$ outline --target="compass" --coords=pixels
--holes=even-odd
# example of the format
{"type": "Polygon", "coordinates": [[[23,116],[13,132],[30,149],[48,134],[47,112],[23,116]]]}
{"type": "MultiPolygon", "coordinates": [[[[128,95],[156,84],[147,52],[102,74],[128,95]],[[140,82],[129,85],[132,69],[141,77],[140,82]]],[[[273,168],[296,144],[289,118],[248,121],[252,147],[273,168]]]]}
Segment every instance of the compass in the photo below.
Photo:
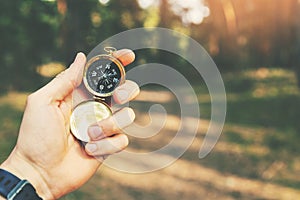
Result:
{"type": "Polygon", "coordinates": [[[115,89],[121,84],[125,81],[125,71],[123,66],[121,62],[116,58],[112,54],[116,49],[112,47],[105,47],[104,50],[109,54],[104,54],[98,55],[90,59],[86,64],[84,70],[83,81],[84,85],[88,92],[93,95],[93,99],[88,100],[83,102],[76,106],[72,112],[70,119],[70,128],[72,133],[75,137],[81,141],[86,142],[90,141],[88,134],[88,127],[112,115],[112,112],[109,105],[110,99],[115,89]]]}
{"type": "Polygon", "coordinates": [[[100,55],[92,58],[87,64],[84,74],[84,83],[89,92],[98,97],[104,97],[111,96],[115,88],[119,85],[124,82],[125,73],[124,68],[120,62],[115,58],[110,55],[100,55]]]}

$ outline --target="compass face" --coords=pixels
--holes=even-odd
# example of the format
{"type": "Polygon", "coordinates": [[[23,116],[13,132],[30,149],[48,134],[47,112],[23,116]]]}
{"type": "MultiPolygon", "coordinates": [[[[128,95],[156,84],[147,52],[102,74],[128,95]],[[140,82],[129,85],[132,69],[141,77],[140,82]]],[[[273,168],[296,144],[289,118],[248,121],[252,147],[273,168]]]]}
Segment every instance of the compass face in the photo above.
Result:
{"type": "Polygon", "coordinates": [[[94,94],[98,96],[109,96],[120,83],[122,81],[124,72],[122,71],[123,69],[120,63],[114,61],[108,58],[104,57],[96,60],[89,65],[86,70],[85,75],[85,83],[88,89],[94,94]]]}

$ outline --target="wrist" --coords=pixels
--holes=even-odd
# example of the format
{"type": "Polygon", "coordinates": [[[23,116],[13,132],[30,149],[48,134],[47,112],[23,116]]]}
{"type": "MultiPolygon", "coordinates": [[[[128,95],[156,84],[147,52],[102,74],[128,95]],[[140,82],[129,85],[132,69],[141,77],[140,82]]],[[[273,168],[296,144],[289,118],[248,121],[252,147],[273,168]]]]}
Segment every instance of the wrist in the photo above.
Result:
{"type": "Polygon", "coordinates": [[[8,159],[3,162],[0,166],[0,168],[5,170],[13,174],[22,180],[26,179],[27,180],[31,183],[40,197],[45,200],[50,200],[54,199],[54,198],[47,184],[39,170],[34,167],[31,163],[26,161],[16,154],[16,153],[12,152],[8,159]]]}

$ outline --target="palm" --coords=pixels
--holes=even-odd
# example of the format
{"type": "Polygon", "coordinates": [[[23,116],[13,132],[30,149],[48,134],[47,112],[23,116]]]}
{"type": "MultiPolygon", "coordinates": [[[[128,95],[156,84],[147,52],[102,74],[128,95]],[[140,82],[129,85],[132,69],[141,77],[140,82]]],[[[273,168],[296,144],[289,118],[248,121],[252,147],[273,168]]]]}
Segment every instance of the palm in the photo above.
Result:
{"type": "MultiPolygon", "coordinates": [[[[55,102],[50,106],[45,107],[46,110],[38,106],[28,104],[26,110],[30,109],[31,116],[29,117],[24,116],[21,127],[22,132],[20,132],[19,138],[20,142],[16,145],[26,160],[33,161],[33,163],[39,169],[47,169],[47,177],[43,177],[51,183],[61,183],[61,188],[57,188],[58,191],[65,191],[66,193],[78,187],[88,180],[94,173],[100,165],[99,161],[87,155],[85,151],[82,148],[80,144],[70,133],[68,115],[71,111],[71,101],[69,100],[59,102],[55,102]],[[28,126],[32,132],[26,132],[28,126]],[[36,113],[33,117],[32,113],[36,113]],[[32,128],[34,122],[34,130],[32,128]],[[52,179],[60,179],[58,180],[50,180],[52,179]],[[64,177],[62,181],[61,177],[64,177]]],[[[52,187],[60,187],[57,184],[52,187]]],[[[41,174],[45,174],[42,171],[41,174]]]]}
{"type": "MultiPolygon", "coordinates": [[[[86,62],[86,57],[80,52],[71,66],[60,76],[54,79],[48,84],[28,97],[26,107],[20,129],[18,140],[16,146],[10,156],[1,166],[14,173],[18,176],[24,179],[28,179],[33,185],[37,187],[37,191],[46,199],[56,199],[69,192],[76,189],[85,183],[95,172],[101,163],[93,157],[89,156],[81,145],[73,136],[70,132],[70,127],[69,120],[72,108],[72,94],[82,81],[83,69],[86,62]]],[[[87,151],[92,155],[99,156],[110,155],[119,151],[126,147],[128,143],[127,136],[120,134],[116,134],[119,129],[114,129],[115,124],[109,124],[113,120],[108,120],[106,126],[106,133],[103,133],[106,137],[99,139],[93,141],[99,151],[93,152],[87,151]]],[[[121,61],[125,66],[134,60],[134,55],[132,51],[118,51],[121,61]]],[[[127,102],[139,93],[138,86],[132,82],[127,82],[128,94],[133,93],[124,101],[127,102]],[[138,92],[132,93],[134,91],[138,92]]],[[[123,115],[118,112],[123,119],[129,119],[122,124],[125,126],[133,122],[134,118],[134,113],[128,116],[131,112],[124,110],[123,115]]]]}

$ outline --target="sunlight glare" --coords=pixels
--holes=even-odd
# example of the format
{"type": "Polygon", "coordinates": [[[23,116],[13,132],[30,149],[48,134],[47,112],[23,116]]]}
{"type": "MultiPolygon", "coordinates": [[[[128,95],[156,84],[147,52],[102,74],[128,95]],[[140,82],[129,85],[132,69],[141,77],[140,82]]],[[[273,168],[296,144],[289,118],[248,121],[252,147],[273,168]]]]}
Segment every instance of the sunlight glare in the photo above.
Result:
{"type": "Polygon", "coordinates": [[[203,0],[191,0],[187,1],[179,0],[169,0],[169,1],[171,8],[171,9],[176,15],[181,17],[184,24],[189,24],[193,23],[194,24],[201,24],[204,18],[209,16],[210,15],[210,11],[208,7],[204,5],[204,4],[203,0]]]}
{"type": "Polygon", "coordinates": [[[143,9],[146,9],[150,7],[151,6],[153,6],[158,5],[159,1],[160,0],[138,0],[138,2],[139,6],[143,9]]]}
{"type": "Polygon", "coordinates": [[[110,0],[99,0],[99,4],[100,3],[103,5],[107,4],[110,0]]]}

